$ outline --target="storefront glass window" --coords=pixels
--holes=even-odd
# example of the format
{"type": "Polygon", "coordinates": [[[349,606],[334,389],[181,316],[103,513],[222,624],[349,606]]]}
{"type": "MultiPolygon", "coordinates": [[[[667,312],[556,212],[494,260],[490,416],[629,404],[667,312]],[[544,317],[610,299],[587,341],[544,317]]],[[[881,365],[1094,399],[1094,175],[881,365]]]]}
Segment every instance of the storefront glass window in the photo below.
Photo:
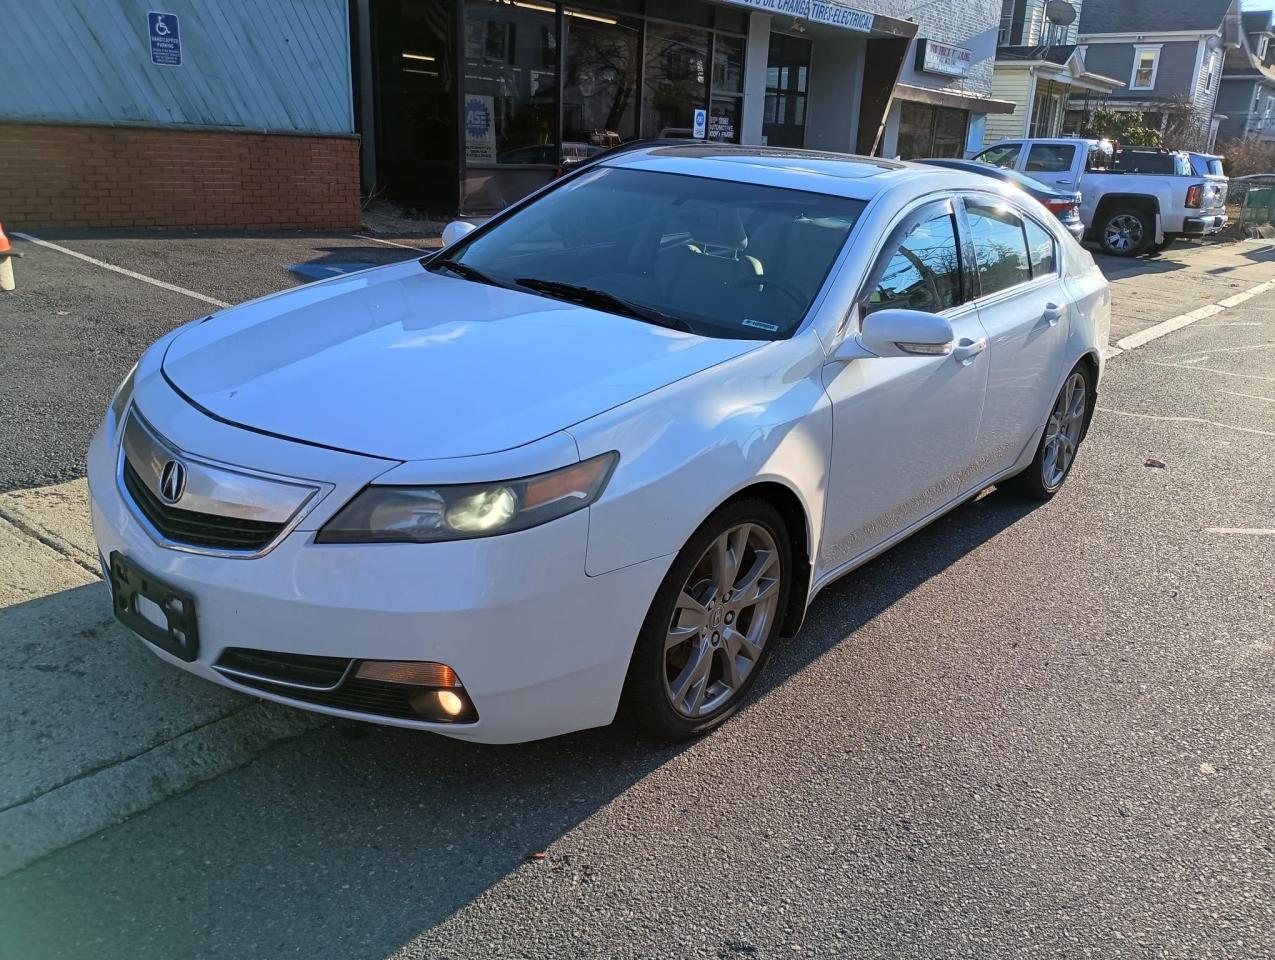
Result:
{"type": "Polygon", "coordinates": [[[691,136],[694,109],[705,107],[707,96],[709,31],[655,22],[648,22],[646,39],[644,93],[642,113],[642,135],[648,137],[691,136]]]}
{"type": "Polygon", "coordinates": [[[963,156],[969,116],[967,111],[941,107],[908,101],[901,101],[897,147],[898,156],[904,159],[909,159],[963,156]]]}
{"type": "Polygon", "coordinates": [[[563,90],[563,125],[564,159],[569,166],[576,153],[584,157],[638,136],[637,115],[638,54],[641,22],[624,19],[569,9],[564,19],[566,57],[563,90]]]}
{"type": "Polygon", "coordinates": [[[557,35],[555,15],[546,3],[544,10],[486,0],[466,0],[464,11],[464,92],[461,117],[464,137],[465,180],[462,201],[467,212],[498,209],[544,183],[552,173],[504,171],[500,168],[533,165],[552,171],[558,163],[557,108],[557,35]]]}
{"type": "Polygon", "coordinates": [[[715,95],[726,93],[743,93],[745,49],[746,39],[720,35],[715,36],[713,66],[713,91],[715,95]]]}

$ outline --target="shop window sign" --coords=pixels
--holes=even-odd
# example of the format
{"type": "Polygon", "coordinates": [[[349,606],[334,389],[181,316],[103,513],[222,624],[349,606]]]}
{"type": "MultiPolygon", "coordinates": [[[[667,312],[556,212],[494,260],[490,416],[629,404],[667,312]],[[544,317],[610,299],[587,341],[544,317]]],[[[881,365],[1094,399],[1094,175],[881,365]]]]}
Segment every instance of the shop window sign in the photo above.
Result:
{"type": "Polygon", "coordinates": [[[494,126],[494,97],[483,95],[467,95],[465,101],[464,132],[465,130],[466,160],[472,162],[493,162],[497,160],[494,126]]]}

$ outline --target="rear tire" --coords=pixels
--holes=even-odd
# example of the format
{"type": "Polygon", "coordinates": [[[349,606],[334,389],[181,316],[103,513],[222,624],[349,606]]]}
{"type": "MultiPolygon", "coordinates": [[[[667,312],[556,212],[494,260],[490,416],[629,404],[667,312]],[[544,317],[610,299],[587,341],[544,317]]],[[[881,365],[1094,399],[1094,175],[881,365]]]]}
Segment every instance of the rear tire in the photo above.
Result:
{"type": "Polygon", "coordinates": [[[1035,457],[1028,468],[1008,481],[1007,486],[1015,492],[1029,499],[1044,501],[1051,499],[1059,490],[1071,472],[1077,452],[1087,429],[1094,397],[1092,375],[1088,366],[1082,362],[1072,370],[1052,405],[1035,457]]]}
{"type": "Polygon", "coordinates": [[[1144,210],[1136,208],[1121,208],[1109,212],[1103,219],[1097,233],[1099,242],[1105,252],[1113,256],[1126,257],[1136,256],[1144,252],[1154,239],[1154,219],[1144,210]]]}
{"type": "Polygon", "coordinates": [[[778,511],[765,500],[749,499],[728,503],[711,515],[690,538],[674,561],[655,596],[635,646],[621,704],[622,713],[650,733],[664,739],[683,739],[701,735],[719,726],[741,707],[769,658],[781,629],[795,570],[786,523],[778,511]]]}

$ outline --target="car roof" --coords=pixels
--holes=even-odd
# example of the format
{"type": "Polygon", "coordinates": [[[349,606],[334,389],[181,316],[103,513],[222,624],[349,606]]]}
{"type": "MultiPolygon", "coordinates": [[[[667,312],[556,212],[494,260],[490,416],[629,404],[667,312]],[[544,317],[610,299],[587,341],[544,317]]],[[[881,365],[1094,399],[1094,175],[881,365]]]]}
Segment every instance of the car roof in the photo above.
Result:
{"type": "Polygon", "coordinates": [[[603,165],[769,185],[864,200],[869,200],[904,183],[923,189],[960,189],[964,187],[986,187],[987,179],[978,174],[924,165],[849,154],[773,147],[689,142],[683,144],[664,144],[628,149],[596,160],[603,165]]]}

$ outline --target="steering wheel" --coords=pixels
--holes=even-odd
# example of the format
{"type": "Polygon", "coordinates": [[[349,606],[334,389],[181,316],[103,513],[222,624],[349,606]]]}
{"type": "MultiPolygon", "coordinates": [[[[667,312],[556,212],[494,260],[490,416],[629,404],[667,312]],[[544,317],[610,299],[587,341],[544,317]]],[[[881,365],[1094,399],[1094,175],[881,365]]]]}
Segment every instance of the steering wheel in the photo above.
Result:
{"type": "Polygon", "coordinates": [[[808,302],[808,298],[805,293],[786,281],[776,279],[772,277],[759,275],[752,277],[746,277],[736,281],[733,286],[737,288],[750,286],[771,288],[788,297],[799,311],[804,311],[808,302]]]}

